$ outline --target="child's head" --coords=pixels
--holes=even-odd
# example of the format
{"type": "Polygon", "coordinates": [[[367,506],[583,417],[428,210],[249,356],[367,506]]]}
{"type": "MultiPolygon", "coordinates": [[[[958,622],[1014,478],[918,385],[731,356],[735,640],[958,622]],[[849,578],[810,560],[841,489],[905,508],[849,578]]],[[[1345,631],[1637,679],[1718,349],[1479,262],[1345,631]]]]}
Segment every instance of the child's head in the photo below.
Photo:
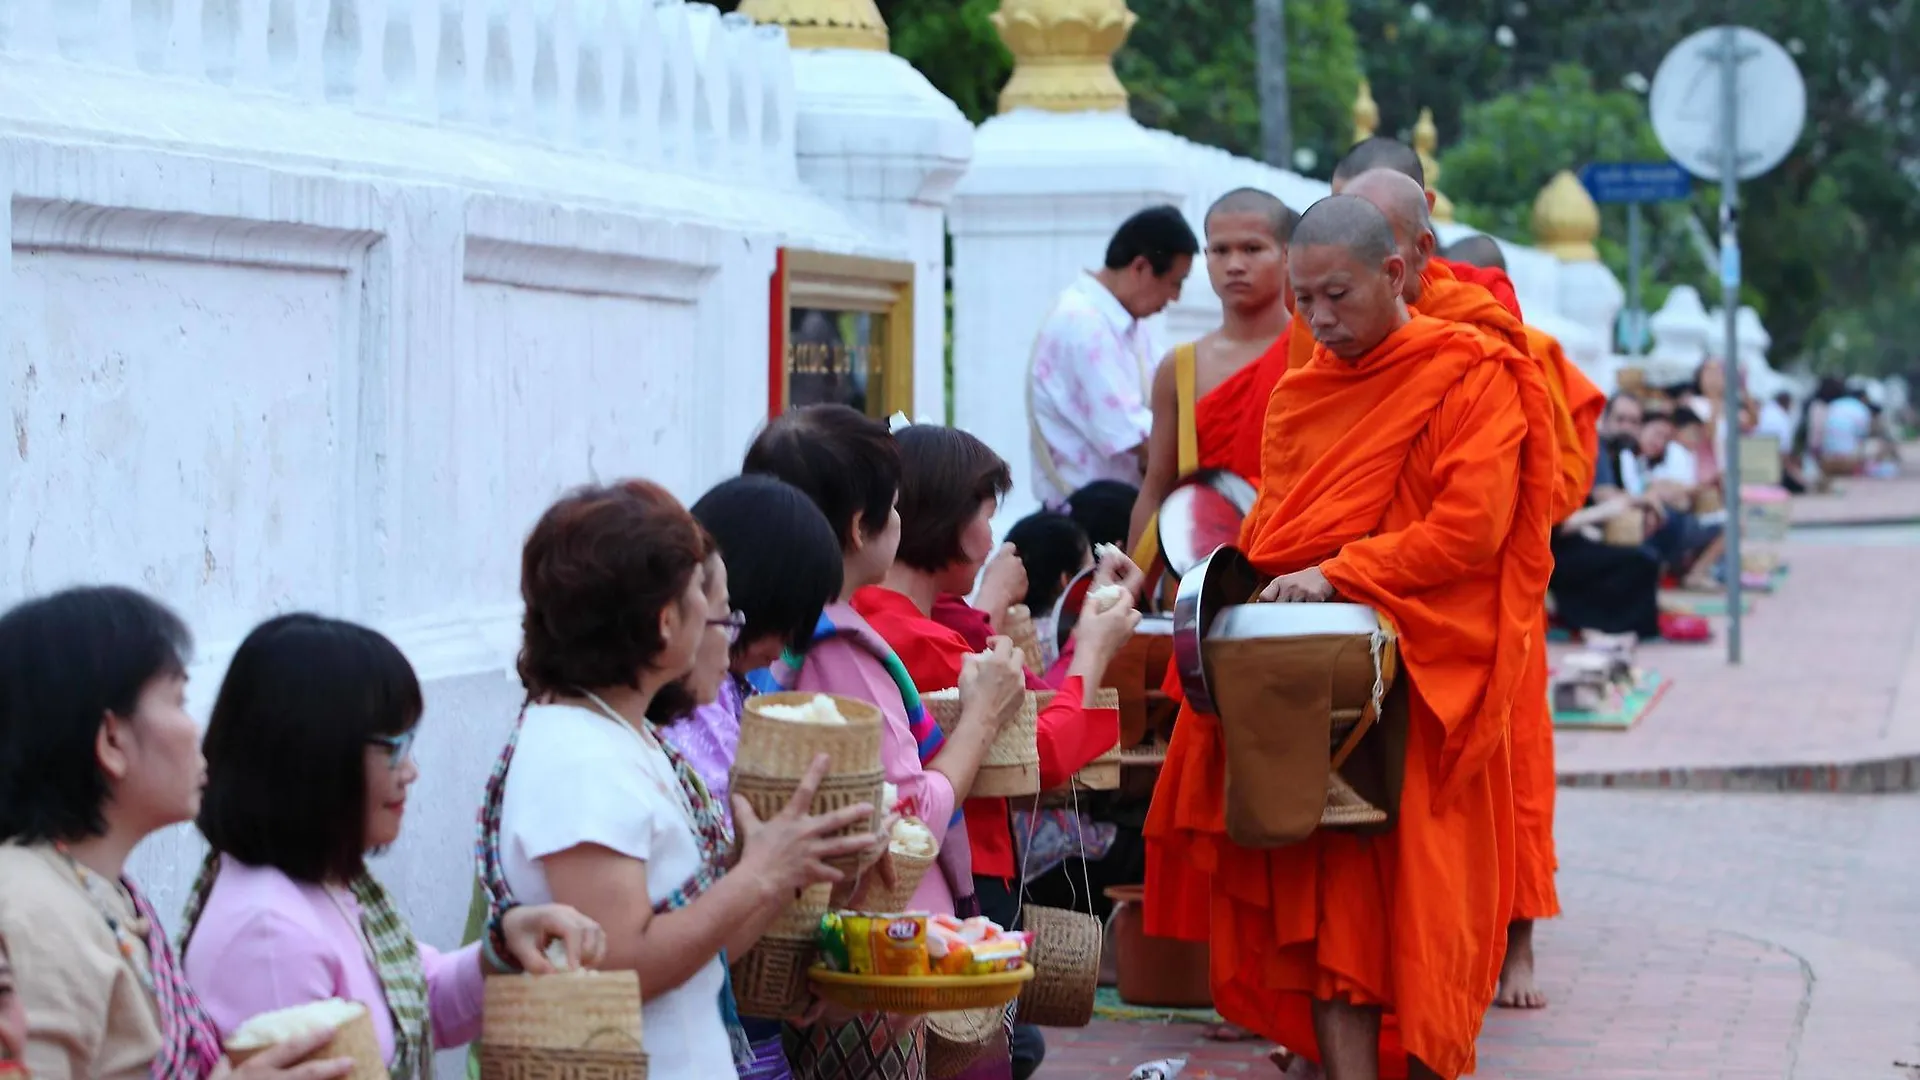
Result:
{"type": "Polygon", "coordinates": [[[1026,571],[1029,588],[1024,602],[1036,617],[1049,613],[1072,578],[1092,563],[1091,547],[1087,534],[1074,519],[1056,512],[1041,511],[1020,520],[1007,532],[1006,541],[1013,544],[1026,571]]]}

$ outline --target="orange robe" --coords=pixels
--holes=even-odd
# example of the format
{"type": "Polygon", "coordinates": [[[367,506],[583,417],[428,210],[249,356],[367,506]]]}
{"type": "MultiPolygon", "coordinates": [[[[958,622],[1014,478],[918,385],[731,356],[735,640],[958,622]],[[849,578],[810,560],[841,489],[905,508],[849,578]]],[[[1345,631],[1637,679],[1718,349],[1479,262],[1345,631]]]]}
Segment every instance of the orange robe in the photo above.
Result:
{"type": "Polygon", "coordinates": [[[1195,405],[1195,434],[1200,468],[1228,468],[1257,486],[1260,468],[1260,448],[1267,404],[1275,385],[1285,373],[1289,332],[1285,330],[1261,356],[1246,364],[1204,396],[1195,405]]]}
{"type": "Polygon", "coordinates": [[[1408,1053],[1448,1077],[1472,1070],[1476,1034],[1494,993],[1512,901],[1513,846],[1507,726],[1551,568],[1547,508],[1554,480],[1551,407],[1536,364],[1480,333],[1436,319],[1418,316],[1356,365],[1321,350],[1279,384],[1269,406],[1260,498],[1242,533],[1242,546],[1263,573],[1280,574],[1318,565],[1342,596],[1375,607],[1397,628],[1403,669],[1414,690],[1400,815],[1392,831],[1373,839],[1331,831],[1279,850],[1240,849],[1225,837],[1223,748],[1217,719],[1183,707],[1146,823],[1149,908],[1170,891],[1174,902],[1197,876],[1210,882],[1209,941],[1215,1007],[1228,1020],[1318,1060],[1309,1002],[1337,997],[1383,1007],[1382,1076],[1406,1076],[1408,1053]]]}
{"type": "MultiPolygon", "coordinates": [[[[1435,261],[1424,273],[1418,312],[1471,326],[1528,354],[1537,362],[1552,401],[1557,473],[1549,521],[1557,523],[1584,505],[1591,487],[1597,455],[1597,425],[1606,397],[1570,362],[1554,338],[1522,323],[1484,287],[1455,278],[1456,265],[1435,261]]],[[[1517,854],[1516,919],[1549,919],[1561,913],[1554,876],[1557,866],[1553,829],[1556,782],[1547,654],[1544,648],[1533,650],[1511,724],[1517,854]]],[[[1536,640],[1545,640],[1547,622],[1544,604],[1537,615],[1536,640]]]]}

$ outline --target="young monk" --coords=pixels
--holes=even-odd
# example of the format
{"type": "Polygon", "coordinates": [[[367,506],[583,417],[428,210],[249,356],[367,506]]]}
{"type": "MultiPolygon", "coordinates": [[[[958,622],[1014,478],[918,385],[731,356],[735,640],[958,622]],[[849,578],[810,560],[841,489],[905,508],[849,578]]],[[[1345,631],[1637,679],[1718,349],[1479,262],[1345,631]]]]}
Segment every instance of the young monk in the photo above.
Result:
{"type": "Polygon", "coordinates": [[[1267,398],[1285,367],[1285,336],[1290,313],[1286,283],[1285,246],[1298,215],[1272,194],[1251,187],[1227,192],[1209,208],[1204,222],[1208,276],[1224,310],[1221,327],[1168,353],[1157,368],[1151,391],[1152,425],[1144,480],[1131,515],[1129,543],[1136,565],[1149,568],[1158,552],[1153,523],[1158,507],[1182,475],[1201,468],[1227,468],[1257,483],[1259,436],[1267,398]]]}
{"type": "MultiPolygon", "coordinates": [[[[1380,208],[1393,228],[1398,248],[1412,269],[1403,296],[1419,313],[1470,326],[1531,356],[1538,364],[1553,404],[1557,475],[1550,522],[1557,524],[1582,507],[1591,486],[1597,453],[1598,421],[1606,398],[1567,358],[1555,339],[1524,324],[1481,287],[1457,279],[1449,265],[1433,257],[1435,242],[1426,195],[1414,179],[1390,169],[1374,169],[1350,179],[1344,190],[1380,208]]],[[[1552,835],[1555,780],[1547,657],[1541,648],[1530,653],[1525,681],[1514,710],[1512,731],[1518,878],[1508,950],[1495,1003],[1503,1007],[1540,1008],[1547,1004],[1534,979],[1533,922],[1561,912],[1553,877],[1557,866],[1552,835]]],[[[1544,604],[1537,615],[1536,640],[1544,640],[1547,627],[1544,604]]],[[[1498,258],[1498,247],[1486,241],[1498,258]]]]}
{"type": "Polygon", "coordinates": [[[1239,848],[1224,835],[1224,761],[1219,720],[1188,709],[1182,714],[1155,795],[1147,837],[1170,861],[1211,868],[1211,983],[1220,1014],[1323,1064],[1329,1078],[1456,1077],[1474,1068],[1474,1041],[1495,989],[1514,883],[1507,725],[1551,568],[1547,507],[1553,488],[1551,409],[1536,363],[1471,328],[1409,313],[1401,296],[1408,271],[1383,214],[1360,198],[1334,196],[1307,210],[1288,248],[1294,300],[1319,344],[1308,364],[1282,379],[1269,405],[1260,498],[1241,531],[1242,546],[1260,572],[1276,575],[1261,597],[1274,602],[1352,601],[1374,607],[1397,632],[1401,677],[1411,682],[1405,773],[1397,820],[1378,837],[1324,830],[1286,848],[1239,848]]]}

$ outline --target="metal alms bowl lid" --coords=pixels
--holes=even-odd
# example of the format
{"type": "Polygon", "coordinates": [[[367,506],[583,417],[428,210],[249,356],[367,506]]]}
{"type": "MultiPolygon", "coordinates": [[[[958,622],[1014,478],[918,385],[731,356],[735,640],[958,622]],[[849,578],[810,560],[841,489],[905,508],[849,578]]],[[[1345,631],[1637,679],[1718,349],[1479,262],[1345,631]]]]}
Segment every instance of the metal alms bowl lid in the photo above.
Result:
{"type": "Polygon", "coordinates": [[[1360,604],[1333,602],[1329,603],[1278,603],[1242,604],[1228,608],[1211,624],[1207,638],[1239,640],[1342,635],[1369,636],[1381,630],[1382,625],[1374,609],[1360,604]]]}
{"type": "Polygon", "coordinates": [[[1072,578],[1057,600],[1053,610],[1053,621],[1056,651],[1065,649],[1075,627],[1082,607],[1095,579],[1095,569],[1089,566],[1072,578]]]}
{"type": "Polygon", "coordinates": [[[1175,604],[1173,643],[1174,661],[1186,699],[1198,712],[1217,713],[1206,676],[1201,647],[1215,619],[1224,611],[1246,604],[1258,587],[1259,576],[1246,556],[1236,548],[1222,545],[1182,577],[1175,604]]]}
{"type": "Polygon", "coordinates": [[[1169,569],[1177,576],[1184,576],[1217,548],[1236,543],[1243,520],[1257,499],[1257,492],[1245,479],[1227,469],[1209,469],[1195,472],[1180,482],[1164,499],[1156,515],[1158,544],[1169,569]]]}

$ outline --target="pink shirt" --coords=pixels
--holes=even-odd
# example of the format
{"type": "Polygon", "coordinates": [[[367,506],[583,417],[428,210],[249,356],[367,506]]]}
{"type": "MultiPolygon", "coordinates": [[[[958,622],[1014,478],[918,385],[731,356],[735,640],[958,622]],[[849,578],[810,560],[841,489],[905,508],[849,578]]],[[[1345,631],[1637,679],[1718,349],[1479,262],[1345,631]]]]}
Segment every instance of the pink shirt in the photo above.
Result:
{"type": "Polygon", "coordinates": [[[1031,418],[1039,437],[1033,451],[1050,456],[1052,470],[1036,456],[1033,469],[1034,493],[1043,501],[1061,499],[1095,480],[1114,480],[1137,486],[1142,482],[1142,466],[1135,450],[1151,432],[1150,387],[1157,354],[1149,331],[1091,274],[1083,274],[1063,292],[1040,331],[1034,347],[1029,385],[1031,418]]]}
{"type": "MultiPolygon", "coordinates": [[[[945,843],[944,831],[953,818],[956,804],[952,786],[946,775],[923,768],[898,687],[877,658],[853,641],[836,636],[813,644],[796,681],[795,690],[836,694],[873,704],[882,710],[885,722],[881,754],[886,780],[896,787],[902,800],[912,800],[916,816],[945,843]]],[[[912,910],[951,914],[955,910],[952,893],[942,872],[929,871],[912,897],[912,910]]],[[[866,622],[849,604],[830,604],[825,612],[837,627],[866,626],[866,622]]]]}
{"type": "MultiPolygon", "coordinates": [[[[322,886],[296,882],[276,869],[249,866],[223,856],[221,869],[183,959],[187,977],[225,1039],[255,1015],[329,998],[357,1001],[367,1006],[384,1056],[391,1062],[394,1050],[392,1018],[358,930],[359,908],[351,896],[335,889],[345,915],[322,886]]],[[[421,945],[436,1049],[445,1049],[470,1043],[480,1035],[484,1001],[483,966],[478,943],[449,954],[421,945]]]]}

